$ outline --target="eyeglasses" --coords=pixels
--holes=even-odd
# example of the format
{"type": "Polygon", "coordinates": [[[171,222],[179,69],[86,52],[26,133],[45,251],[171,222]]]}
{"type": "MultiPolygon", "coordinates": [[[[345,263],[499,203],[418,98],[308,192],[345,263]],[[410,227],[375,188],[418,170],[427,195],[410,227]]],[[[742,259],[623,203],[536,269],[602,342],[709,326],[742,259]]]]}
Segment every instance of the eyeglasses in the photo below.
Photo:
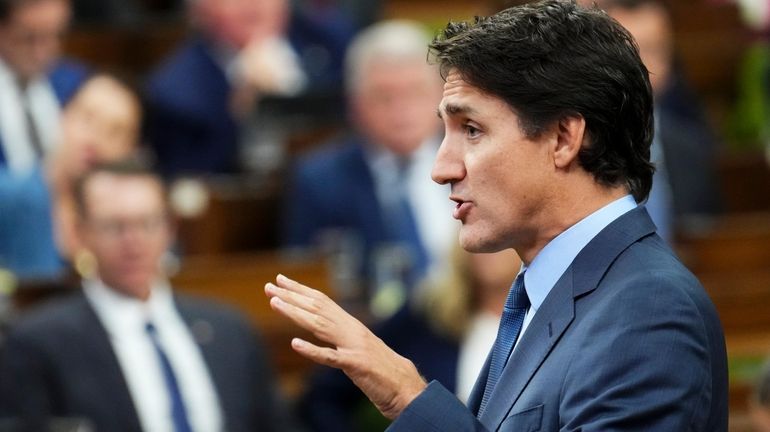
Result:
{"type": "Polygon", "coordinates": [[[109,238],[119,238],[130,232],[146,236],[151,236],[161,233],[163,229],[167,227],[168,221],[166,215],[155,215],[135,218],[94,220],[87,221],[87,224],[97,235],[109,238]]]}

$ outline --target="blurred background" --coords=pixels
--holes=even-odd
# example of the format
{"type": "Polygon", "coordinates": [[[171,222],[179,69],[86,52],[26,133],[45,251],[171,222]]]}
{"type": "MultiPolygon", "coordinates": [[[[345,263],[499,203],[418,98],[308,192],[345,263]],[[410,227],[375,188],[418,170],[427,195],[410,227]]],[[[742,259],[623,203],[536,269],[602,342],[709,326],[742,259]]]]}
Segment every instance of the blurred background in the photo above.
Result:
{"type": "MultiPolygon", "coordinates": [[[[270,310],[261,287],[281,272],[330,294],[367,323],[398,340],[414,329],[400,320],[404,313],[446,329],[451,319],[432,317],[428,292],[448,284],[485,285],[467,275],[464,282],[445,282],[450,269],[469,259],[458,255],[446,190],[426,184],[431,155],[442,137],[434,109],[440,98],[440,83],[422,78],[405,47],[429,39],[448,22],[488,14],[517,2],[442,0],[72,0],[70,22],[57,28],[40,15],[16,23],[0,16],[0,59],[17,77],[49,75],[61,106],[36,94],[28,83],[29,106],[6,99],[0,87],[0,106],[27,106],[16,118],[0,119],[4,174],[0,178],[0,211],[0,243],[12,238],[29,246],[18,221],[29,219],[27,193],[13,186],[36,168],[57,173],[70,167],[58,150],[73,137],[63,119],[84,76],[107,72],[136,97],[142,119],[132,141],[168,184],[177,237],[163,265],[176,289],[230,304],[245,313],[262,334],[283,391],[310,430],[335,430],[312,412],[313,394],[340,384],[292,352],[288,342],[299,330],[270,310]],[[64,59],[69,68],[60,91],[54,74],[64,59]],[[385,21],[399,25],[362,35],[371,25],[385,21]],[[7,215],[14,209],[25,213],[16,220],[7,215]],[[13,126],[24,120],[40,129],[13,126]],[[368,168],[371,172],[361,178],[353,174],[368,168]],[[60,40],[61,50],[45,47],[60,40]]],[[[656,138],[652,153],[659,167],[649,205],[662,232],[689,268],[699,277],[716,305],[726,333],[730,370],[730,431],[770,430],[752,410],[770,412],[770,402],[754,391],[770,348],[770,0],[704,0],[596,1],[635,35],[652,77],[656,100],[656,138]]],[[[78,259],[77,240],[67,240],[66,178],[50,173],[47,211],[56,236],[42,247],[59,254],[53,266],[28,269],[16,265],[18,249],[0,250],[0,313],[6,326],[34,305],[68,290],[78,259]]],[[[350,395],[335,408],[354,406],[360,431],[384,427],[359,396],[350,395]]],[[[86,164],[122,155],[97,149],[99,142],[117,142],[115,135],[101,135],[95,144],[69,144],[86,164]]],[[[476,321],[443,333],[455,362],[476,321]]],[[[480,306],[488,296],[459,296],[470,305],[459,309],[473,317],[496,308],[480,306]]],[[[514,256],[499,265],[512,281],[520,264],[514,256]]],[[[98,113],[117,103],[112,95],[92,109],[98,113]]],[[[93,112],[84,115],[86,125],[97,121],[93,112]]],[[[39,225],[31,225],[29,236],[39,235],[39,225]]]]}

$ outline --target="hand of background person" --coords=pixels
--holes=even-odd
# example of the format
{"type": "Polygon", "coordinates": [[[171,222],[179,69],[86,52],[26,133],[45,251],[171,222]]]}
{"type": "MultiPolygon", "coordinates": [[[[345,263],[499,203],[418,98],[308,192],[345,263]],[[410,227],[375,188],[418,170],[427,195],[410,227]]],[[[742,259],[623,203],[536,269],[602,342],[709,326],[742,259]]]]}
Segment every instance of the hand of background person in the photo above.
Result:
{"type": "Polygon", "coordinates": [[[241,83],[249,86],[261,94],[267,94],[283,96],[295,96],[301,92],[307,84],[307,78],[303,70],[298,57],[287,40],[275,37],[264,39],[255,39],[242,49],[237,58],[237,75],[241,83]]]}
{"type": "Polygon", "coordinates": [[[300,354],[320,364],[341,369],[366,395],[383,415],[391,419],[396,418],[406,407],[427,385],[412,362],[396,353],[359,321],[348,313],[323,293],[292,280],[282,275],[277,275],[276,284],[270,283],[265,284],[265,293],[270,299],[271,307],[311,333],[321,341],[332,345],[326,348],[295,337],[292,341],[292,348],[300,354]]]}

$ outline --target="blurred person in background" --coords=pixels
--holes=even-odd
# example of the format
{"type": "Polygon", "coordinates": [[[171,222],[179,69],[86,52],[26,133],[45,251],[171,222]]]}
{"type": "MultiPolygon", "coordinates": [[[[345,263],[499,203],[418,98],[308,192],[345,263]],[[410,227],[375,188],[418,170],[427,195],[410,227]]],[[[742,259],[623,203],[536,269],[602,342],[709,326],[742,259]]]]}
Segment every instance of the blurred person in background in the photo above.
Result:
{"type": "Polygon", "coordinates": [[[646,204],[660,235],[671,242],[677,229],[687,229],[685,216],[705,216],[717,214],[721,210],[720,185],[717,174],[718,145],[698,99],[686,82],[684,75],[675,58],[673,25],[667,8],[660,0],[599,0],[597,4],[628,30],[634,37],[639,47],[641,57],[649,71],[655,105],[655,134],[651,150],[651,160],[656,166],[652,190],[646,204]]]}
{"type": "Polygon", "coordinates": [[[99,74],[88,79],[64,108],[60,121],[61,132],[58,144],[43,164],[24,174],[15,173],[8,169],[0,169],[0,267],[5,267],[21,279],[56,277],[65,269],[65,262],[75,256],[78,250],[78,243],[75,234],[75,213],[71,189],[76,179],[95,163],[125,158],[136,150],[141,120],[141,107],[137,95],[128,87],[111,76],[99,74]]]}
{"type": "MultiPolygon", "coordinates": [[[[457,245],[453,251],[448,271],[424,283],[421,290],[397,313],[379,325],[375,332],[386,344],[415,362],[426,379],[435,379],[454,392],[461,401],[467,401],[473,386],[496,336],[498,324],[507,292],[521,267],[521,261],[513,250],[484,254],[467,253],[457,245]]],[[[321,367],[311,380],[308,390],[300,404],[301,414],[311,430],[322,432],[329,431],[342,432],[382,430],[387,422],[376,410],[361,391],[340,370],[321,367]]]]}
{"type": "Polygon", "coordinates": [[[368,296],[372,296],[392,278],[385,275],[389,260],[402,261],[404,277],[405,287],[407,291],[433,268],[439,268],[446,260],[456,228],[450,216],[452,203],[445,198],[449,187],[431,182],[430,171],[441,139],[440,126],[435,114],[435,107],[441,96],[441,82],[435,69],[426,63],[427,45],[431,38],[419,24],[406,21],[385,21],[362,31],[353,41],[346,55],[346,88],[351,112],[352,134],[302,158],[295,165],[286,199],[284,218],[284,241],[286,246],[319,246],[327,232],[338,231],[353,239],[357,271],[369,289],[368,296]]]}
{"type": "Polygon", "coordinates": [[[29,312],[11,329],[0,355],[0,416],[15,418],[31,430],[40,430],[50,417],[86,418],[97,431],[286,431],[292,428],[278,397],[267,355],[252,327],[238,314],[226,308],[173,293],[161,267],[161,258],[172,243],[173,233],[161,178],[134,161],[123,161],[95,166],[77,183],[75,196],[78,212],[78,237],[95,261],[77,293],[29,312]]]}
{"type": "Polygon", "coordinates": [[[756,382],[754,390],[749,400],[749,406],[752,421],[756,432],[770,432],[770,360],[765,364],[756,382]]]}
{"type": "Polygon", "coordinates": [[[16,172],[24,172],[33,168],[56,145],[61,106],[68,101],[85,78],[86,72],[82,66],[60,59],[62,37],[67,29],[71,13],[70,0],[0,0],[0,165],[16,172]]]}
{"type": "Polygon", "coordinates": [[[341,58],[352,29],[342,17],[332,16],[321,19],[292,13],[290,1],[286,0],[188,0],[188,10],[196,33],[150,76],[147,86],[148,122],[147,137],[155,153],[162,173],[167,177],[235,172],[241,165],[238,160],[244,123],[257,107],[259,99],[266,96],[293,97],[315,89],[334,88],[339,85],[341,73],[341,58]]]}

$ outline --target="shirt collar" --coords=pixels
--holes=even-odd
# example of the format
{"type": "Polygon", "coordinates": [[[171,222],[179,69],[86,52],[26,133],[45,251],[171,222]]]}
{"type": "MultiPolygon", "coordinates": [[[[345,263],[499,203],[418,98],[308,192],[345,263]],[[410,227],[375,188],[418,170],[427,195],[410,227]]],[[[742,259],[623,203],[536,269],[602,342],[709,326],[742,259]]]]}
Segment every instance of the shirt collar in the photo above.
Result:
{"type": "Polygon", "coordinates": [[[439,142],[437,136],[432,136],[424,141],[416,148],[414,152],[405,158],[401,158],[390,151],[383,146],[374,144],[368,144],[363,146],[364,158],[374,176],[376,181],[387,183],[400,174],[408,175],[415,166],[420,165],[425,161],[433,161],[439,142]],[[400,173],[399,166],[406,161],[405,172],[400,173]]]}
{"type": "Polygon", "coordinates": [[[150,320],[156,325],[170,315],[168,311],[174,311],[173,298],[170,287],[167,282],[159,281],[153,284],[150,296],[145,302],[136,298],[125,295],[107,286],[100,279],[85,279],[83,285],[85,294],[92,305],[108,333],[115,338],[139,330],[144,331],[145,324],[150,320]]]}
{"type": "Polygon", "coordinates": [[[523,266],[522,271],[526,271],[524,276],[525,286],[531,305],[532,310],[537,311],[552,288],[574,260],[579,253],[595,236],[616,219],[638,206],[631,195],[627,195],[610,203],[586,217],[560,234],[548,243],[536,256],[527,268],[523,266]]]}
{"type": "MultiPolygon", "coordinates": [[[[18,76],[8,63],[0,56],[0,80],[6,85],[11,86],[18,91],[21,91],[18,76]]],[[[47,78],[46,74],[39,74],[30,79],[26,86],[26,91],[33,86],[46,82],[47,78]]]]}

